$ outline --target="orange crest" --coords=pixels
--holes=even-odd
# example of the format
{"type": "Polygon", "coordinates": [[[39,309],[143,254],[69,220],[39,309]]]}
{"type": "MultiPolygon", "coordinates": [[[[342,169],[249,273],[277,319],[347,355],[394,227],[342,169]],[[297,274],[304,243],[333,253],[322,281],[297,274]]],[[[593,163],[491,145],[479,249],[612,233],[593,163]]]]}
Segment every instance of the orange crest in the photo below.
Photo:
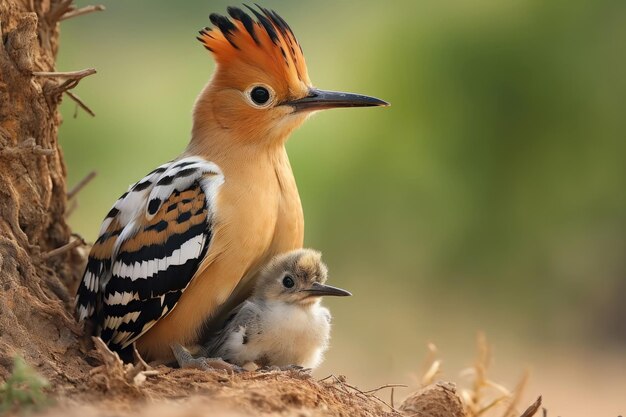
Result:
{"type": "Polygon", "coordinates": [[[305,59],[301,48],[288,24],[276,12],[257,6],[259,11],[245,5],[256,18],[256,20],[239,8],[233,7],[226,8],[231,18],[214,13],[210,15],[210,20],[215,27],[202,29],[198,38],[208,50],[213,53],[219,68],[227,68],[231,70],[240,66],[251,66],[257,68],[277,80],[285,82],[287,86],[302,85],[310,85],[305,59]]]}

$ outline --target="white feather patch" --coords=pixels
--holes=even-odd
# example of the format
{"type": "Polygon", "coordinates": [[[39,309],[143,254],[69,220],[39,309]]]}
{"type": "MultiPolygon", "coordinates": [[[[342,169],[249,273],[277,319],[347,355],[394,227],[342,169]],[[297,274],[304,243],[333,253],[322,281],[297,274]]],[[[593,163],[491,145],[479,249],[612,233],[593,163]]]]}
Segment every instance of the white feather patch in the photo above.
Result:
{"type": "Polygon", "coordinates": [[[112,338],[112,342],[118,344],[122,341],[126,339],[132,335],[132,333],[125,331],[121,331],[123,332],[116,332],[115,336],[112,338]]]}
{"type": "Polygon", "coordinates": [[[105,299],[105,303],[109,305],[117,304],[121,304],[122,302],[124,293],[116,292],[112,293],[114,294],[109,294],[105,299]]]}
{"type": "Polygon", "coordinates": [[[89,306],[80,305],[78,308],[78,317],[79,321],[81,321],[85,319],[91,315],[91,311],[92,309],[91,305],[89,306]]]}
{"type": "Polygon", "coordinates": [[[128,265],[121,262],[116,262],[113,267],[113,271],[114,275],[124,278],[129,278],[133,281],[139,279],[146,279],[150,277],[155,273],[161,272],[166,270],[173,265],[181,265],[192,259],[197,258],[201,252],[204,244],[205,238],[204,234],[200,234],[184,242],[179,249],[174,250],[171,256],[158,259],[154,259],[128,265]]]}

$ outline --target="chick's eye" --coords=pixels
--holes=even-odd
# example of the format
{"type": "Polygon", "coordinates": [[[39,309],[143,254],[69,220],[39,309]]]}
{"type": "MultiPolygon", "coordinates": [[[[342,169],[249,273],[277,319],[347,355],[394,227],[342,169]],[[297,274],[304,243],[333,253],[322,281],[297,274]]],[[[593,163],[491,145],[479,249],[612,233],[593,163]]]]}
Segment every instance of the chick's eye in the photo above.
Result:
{"type": "Polygon", "coordinates": [[[283,282],[284,287],[288,288],[292,288],[295,284],[293,278],[290,276],[288,275],[284,277],[282,282],[283,282]]]}
{"type": "Polygon", "coordinates": [[[250,93],[250,97],[255,104],[261,105],[266,104],[270,99],[270,92],[265,87],[257,86],[252,89],[250,93]]]}

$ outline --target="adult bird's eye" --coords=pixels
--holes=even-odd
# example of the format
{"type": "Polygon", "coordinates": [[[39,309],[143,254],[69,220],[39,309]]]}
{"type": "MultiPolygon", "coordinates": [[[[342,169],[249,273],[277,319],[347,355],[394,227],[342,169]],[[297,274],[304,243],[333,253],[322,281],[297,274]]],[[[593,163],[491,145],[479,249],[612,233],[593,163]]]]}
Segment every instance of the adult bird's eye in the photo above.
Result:
{"type": "Polygon", "coordinates": [[[266,88],[261,86],[257,86],[252,89],[250,93],[250,97],[254,103],[258,105],[262,105],[267,103],[270,99],[270,92],[266,88]]]}
{"type": "Polygon", "coordinates": [[[292,288],[295,284],[293,278],[290,276],[288,275],[284,277],[282,282],[283,282],[284,287],[288,288],[292,288]]]}

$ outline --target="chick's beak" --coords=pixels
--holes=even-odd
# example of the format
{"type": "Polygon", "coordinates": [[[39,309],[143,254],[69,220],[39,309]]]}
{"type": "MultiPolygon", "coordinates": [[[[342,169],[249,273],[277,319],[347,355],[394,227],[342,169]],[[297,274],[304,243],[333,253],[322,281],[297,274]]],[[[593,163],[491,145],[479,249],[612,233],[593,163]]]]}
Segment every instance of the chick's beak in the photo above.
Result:
{"type": "Polygon", "coordinates": [[[311,296],[315,297],[324,296],[351,296],[352,294],[348,291],[335,287],[321,284],[317,283],[313,283],[310,288],[304,289],[302,291],[307,293],[311,296]]]}
{"type": "Polygon", "coordinates": [[[310,89],[308,95],[302,98],[286,102],[283,104],[292,106],[295,112],[304,112],[335,108],[352,107],[390,106],[390,104],[380,99],[368,96],[342,92],[330,91],[315,89],[310,89]]]}

